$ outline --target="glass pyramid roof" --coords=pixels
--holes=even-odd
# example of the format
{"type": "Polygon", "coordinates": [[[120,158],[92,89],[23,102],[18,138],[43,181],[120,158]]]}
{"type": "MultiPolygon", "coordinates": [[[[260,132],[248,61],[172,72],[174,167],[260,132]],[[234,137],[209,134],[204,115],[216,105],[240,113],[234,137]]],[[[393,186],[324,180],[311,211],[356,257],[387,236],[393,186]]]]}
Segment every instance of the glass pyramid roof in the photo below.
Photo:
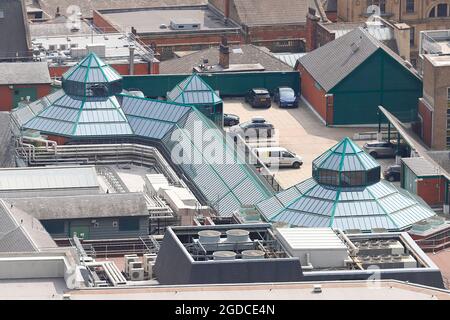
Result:
{"type": "MultiPolygon", "coordinates": [[[[417,222],[435,215],[433,211],[415,196],[404,190],[398,189],[389,182],[381,181],[378,174],[378,182],[369,185],[353,186],[333,185],[321,183],[316,178],[311,178],[281,192],[276,195],[257,204],[257,209],[268,222],[284,222],[292,226],[309,227],[330,227],[343,230],[354,229],[359,229],[363,231],[370,231],[375,228],[385,228],[392,231],[404,230],[417,222]]],[[[341,143],[326,152],[328,155],[341,152],[360,154],[348,140],[347,143],[341,143]]],[[[372,158],[369,163],[376,162],[372,158]]]]}
{"type": "Polygon", "coordinates": [[[31,129],[40,131],[44,133],[63,136],[76,137],[110,136],[115,135],[131,135],[133,132],[128,122],[124,113],[121,109],[118,101],[115,96],[109,97],[96,97],[84,98],[63,94],[22,126],[25,129],[31,129]]]}
{"type": "Polygon", "coordinates": [[[343,140],[317,158],[313,162],[313,166],[317,168],[342,172],[343,171],[367,171],[376,168],[380,166],[371,156],[366,153],[349,138],[344,138],[343,140]]]}
{"type": "MultiPolygon", "coordinates": [[[[195,108],[184,104],[140,98],[123,94],[111,95],[81,95],[68,93],[63,85],[63,89],[40,100],[36,104],[39,108],[21,110],[16,116],[23,124],[21,128],[37,130],[51,135],[81,138],[108,138],[112,136],[124,136],[155,142],[169,157],[180,145],[180,141],[172,139],[175,132],[181,132],[187,151],[192,151],[191,155],[183,154],[183,162],[175,164],[198,190],[206,202],[222,216],[230,216],[237,210],[244,206],[252,205],[274,195],[272,190],[233,150],[234,142],[227,142],[224,133],[210,120],[195,108]],[[217,151],[221,158],[210,158],[205,155],[205,148],[217,151]],[[198,137],[204,137],[212,134],[212,139],[209,143],[198,137]],[[192,161],[192,156],[200,162],[192,161]]],[[[104,63],[92,54],[72,70],[86,70],[94,66],[100,66],[103,70],[104,63]]],[[[69,71],[65,76],[65,83],[77,89],[77,79],[69,71]]],[[[93,83],[79,82],[87,87],[93,83]]],[[[188,81],[197,82],[194,77],[188,81]]],[[[115,79],[106,77],[104,81],[115,79]]],[[[88,75],[93,70],[87,70],[88,75]]]]}
{"type": "Polygon", "coordinates": [[[63,74],[63,81],[67,80],[86,83],[105,83],[117,81],[122,79],[121,75],[113,68],[102,61],[95,53],[91,52],[81,61],[76,65],[71,68],[63,74]]]}
{"type": "Polygon", "coordinates": [[[170,101],[185,104],[189,104],[194,105],[198,104],[207,105],[214,105],[222,102],[221,98],[217,94],[198,74],[194,73],[175,86],[175,88],[167,94],[167,100],[170,101]]]}

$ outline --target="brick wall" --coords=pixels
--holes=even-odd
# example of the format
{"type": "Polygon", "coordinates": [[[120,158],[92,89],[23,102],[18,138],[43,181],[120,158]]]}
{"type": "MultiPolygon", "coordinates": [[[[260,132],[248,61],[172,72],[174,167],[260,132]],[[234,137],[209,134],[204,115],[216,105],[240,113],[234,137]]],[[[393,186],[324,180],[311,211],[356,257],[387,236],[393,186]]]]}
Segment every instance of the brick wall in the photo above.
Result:
{"type": "Polygon", "coordinates": [[[304,50],[304,42],[307,36],[305,24],[301,24],[297,25],[264,26],[257,26],[248,28],[244,37],[245,42],[248,43],[265,46],[274,51],[299,51],[304,50]]]}
{"type": "Polygon", "coordinates": [[[115,33],[119,32],[116,27],[112,26],[114,25],[100,13],[96,10],[93,10],[93,24],[98,28],[101,30],[106,33],[115,33]]]}
{"type": "Polygon", "coordinates": [[[139,39],[147,45],[155,43],[157,48],[156,50],[160,55],[160,60],[165,60],[173,58],[173,51],[195,51],[209,48],[213,46],[219,46],[223,35],[227,35],[228,42],[231,44],[242,43],[242,36],[239,34],[217,33],[211,34],[196,34],[188,34],[180,35],[182,34],[159,35],[144,35],[146,34],[139,35],[139,39]]]}
{"type": "Polygon", "coordinates": [[[417,193],[425,202],[431,206],[443,205],[445,201],[445,190],[446,186],[445,179],[442,177],[438,178],[425,178],[421,181],[417,181],[417,193]]]}
{"type": "Polygon", "coordinates": [[[59,145],[63,145],[67,143],[68,142],[68,138],[64,137],[49,135],[48,136],[48,140],[54,141],[59,145]]]}
{"type": "MultiPolygon", "coordinates": [[[[49,69],[51,77],[61,77],[71,67],[67,66],[50,66],[49,69]]],[[[149,74],[148,69],[148,63],[135,63],[135,75],[144,75],[149,74]]],[[[129,64],[110,64],[119,74],[124,75],[129,75],[129,64]]],[[[152,66],[151,74],[159,74],[159,62],[157,63],[153,63],[152,66]]]]}
{"type": "MultiPolygon", "coordinates": [[[[0,86],[0,111],[11,111],[14,100],[14,89],[10,89],[8,85],[0,86]]],[[[35,85],[14,85],[14,88],[36,88],[37,99],[41,98],[51,93],[51,84],[37,84],[35,85]]]]}
{"type": "Polygon", "coordinates": [[[322,89],[316,87],[314,78],[302,67],[304,66],[299,65],[298,70],[301,75],[301,90],[302,96],[306,99],[322,118],[325,121],[327,118],[327,107],[326,92],[322,89]]]}
{"type": "Polygon", "coordinates": [[[433,122],[432,117],[433,119],[433,114],[431,110],[426,106],[426,102],[425,102],[422,97],[419,101],[418,112],[420,116],[422,119],[422,121],[419,128],[417,128],[416,133],[420,136],[427,146],[431,147],[432,145],[432,136],[433,122]]]}

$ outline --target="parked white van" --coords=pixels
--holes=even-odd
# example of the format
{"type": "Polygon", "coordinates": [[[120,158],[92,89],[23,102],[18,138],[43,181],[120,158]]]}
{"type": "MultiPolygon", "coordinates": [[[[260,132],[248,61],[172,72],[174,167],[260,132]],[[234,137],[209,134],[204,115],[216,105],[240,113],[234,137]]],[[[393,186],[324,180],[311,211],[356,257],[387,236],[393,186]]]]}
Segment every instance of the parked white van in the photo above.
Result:
{"type": "Polygon", "coordinates": [[[302,158],[298,156],[294,153],[284,148],[280,147],[267,147],[265,148],[257,148],[253,149],[260,162],[268,166],[288,167],[292,167],[297,169],[300,168],[303,163],[302,158]]]}

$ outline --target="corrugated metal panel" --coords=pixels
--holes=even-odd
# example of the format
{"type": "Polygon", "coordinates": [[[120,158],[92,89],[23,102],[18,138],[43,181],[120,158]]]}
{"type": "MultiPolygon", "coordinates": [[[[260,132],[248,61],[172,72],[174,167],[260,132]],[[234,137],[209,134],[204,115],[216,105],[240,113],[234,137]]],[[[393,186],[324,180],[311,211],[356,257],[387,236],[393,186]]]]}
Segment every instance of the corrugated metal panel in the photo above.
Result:
{"type": "Polygon", "coordinates": [[[61,167],[55,168],[47,167],[35,169],[31,168],[11,169],[6,169],[0,170],[0,191],[6,191],[29,190],[38,189],[48,189],[71,188],[99,188],[97,177],[94,167],[61,167]]]}

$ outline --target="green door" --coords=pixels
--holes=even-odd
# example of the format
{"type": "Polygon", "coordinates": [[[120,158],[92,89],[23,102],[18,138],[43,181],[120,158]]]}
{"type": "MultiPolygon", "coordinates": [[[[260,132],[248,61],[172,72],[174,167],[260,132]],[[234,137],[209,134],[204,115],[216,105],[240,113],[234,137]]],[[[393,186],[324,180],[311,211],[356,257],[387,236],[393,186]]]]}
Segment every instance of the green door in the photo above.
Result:
{"type": "Polygon", "coordinates": [[[70,232],[69,236],[72,237],[75,235],[79,238],[82,239],[89,239],[89,227],[79,226],[70,226],[70,232]]]}
{"type": "Polygon", "coordinates": [[[37,98],[37,89],[35,88],[14,88],[13,107],[12,105],[13,109],[17,107],[19,102],[23,101],[27,101],[28,98],[30,102],[31,101],[35,101],[37,98]]]}

